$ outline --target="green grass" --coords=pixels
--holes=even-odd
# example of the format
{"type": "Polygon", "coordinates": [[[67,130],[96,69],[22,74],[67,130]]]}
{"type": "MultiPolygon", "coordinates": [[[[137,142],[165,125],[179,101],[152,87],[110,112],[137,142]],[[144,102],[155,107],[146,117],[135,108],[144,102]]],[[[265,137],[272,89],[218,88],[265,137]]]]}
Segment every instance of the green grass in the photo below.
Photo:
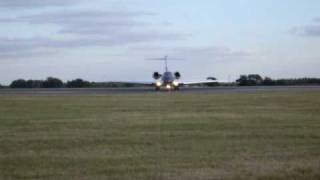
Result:
{"type": "Polygon", "coordinates": [[[0,179],[78,179],[117,179],[121,180],[132,179],[140,180],[159,179],[168,180],[244,179],[278,180],[283,179],[320,179],[320,92],[294,92],[282,93],[268,92],[270,93],[234,94],[214,94],[210,95],[170,94],[120,95],[108,96],[54,97],[0,96],[0,179]]]}

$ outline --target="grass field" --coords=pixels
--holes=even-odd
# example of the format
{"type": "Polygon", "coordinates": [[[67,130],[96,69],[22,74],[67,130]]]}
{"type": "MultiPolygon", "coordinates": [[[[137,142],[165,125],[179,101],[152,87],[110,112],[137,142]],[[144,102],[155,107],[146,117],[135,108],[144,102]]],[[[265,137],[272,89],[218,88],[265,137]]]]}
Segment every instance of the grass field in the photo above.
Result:
{"type": "Polygon", "coordinates": [[[67,97],[63,96],[54,97],[0,96],[0,179],[63,179],[68,180],[72,179],[83,180],[104,179],[167,180],[248,179],[274,180],[283,179],[303,179],[307,180],[320,179],[320,92],[266,92],[268,93],[210,94],[172,94],[120,95],[67,97]]]}

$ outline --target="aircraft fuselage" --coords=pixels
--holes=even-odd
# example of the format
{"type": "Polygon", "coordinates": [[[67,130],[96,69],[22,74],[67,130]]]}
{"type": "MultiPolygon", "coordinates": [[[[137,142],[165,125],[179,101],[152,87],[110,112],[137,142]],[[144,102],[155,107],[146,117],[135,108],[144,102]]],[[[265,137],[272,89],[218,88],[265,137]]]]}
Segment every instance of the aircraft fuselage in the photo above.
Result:
{"type": "Polygon", "coordinates": [[[159,81],[156,82],[156,90],[160,90],[161,87],[164,87],[169,90],[179,90],[179,87],[180,85],[177,79],[172,72],[167,71],[167,72],[164,73],[159,81]]]}

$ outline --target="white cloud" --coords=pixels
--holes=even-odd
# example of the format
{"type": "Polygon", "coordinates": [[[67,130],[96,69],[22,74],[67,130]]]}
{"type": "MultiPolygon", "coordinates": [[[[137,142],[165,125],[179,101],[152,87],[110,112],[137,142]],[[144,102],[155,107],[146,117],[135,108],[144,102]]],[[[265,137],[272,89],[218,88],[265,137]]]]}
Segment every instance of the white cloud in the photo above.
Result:
{"type": "Polygon", "coordinates": [[[320,37],[320,18],[315,18],[313,21],[313,23],[308,25],[302,26],[298,26],[291,29],[290,32],[296,35],[308,37],[320,37]]]}
{"type": "Polygon", "coordinates": [[[49,6],[61,6],[73,4],[77,3],[81,0],[1,0],[0,3],[0,7],[3,8],[24,8],[42,7],[49,6]]]}
{"type": "Polygon", "coordinates": [[[60,11],[41,13],[34,15],[26,15],[14,17],[4,17],[0,18],[0,23],[4,24],[13,23],[26,23],[32,26],[33,24],[42,25],[55,25],[61,28],[56,33],[55,38],[51,37],[16,38],[0,38],[2,40],[0,44],[0,56],[4,58],[7,57],[24,57],[31,52],[35,55],[43,50],[47,51],[53,48],[55,49],[62,48],[66,49],[79,47],[102,46],[111,46],[124,45],[147,42],[166,41],[179,40],[185,38],[186,36],[182,34],[163,30],[159,31],[152,28],[153,24],[138,19],[147,16],[154,16],[154,14],[147,12],[112,11],[79,10],[74,11],[60,11]]]}

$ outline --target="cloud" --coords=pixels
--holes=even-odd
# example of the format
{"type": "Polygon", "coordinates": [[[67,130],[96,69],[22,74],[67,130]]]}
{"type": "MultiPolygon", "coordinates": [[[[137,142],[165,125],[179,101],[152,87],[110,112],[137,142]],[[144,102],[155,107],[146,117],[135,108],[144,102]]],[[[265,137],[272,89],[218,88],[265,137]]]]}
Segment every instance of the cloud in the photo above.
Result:
{"type": "Polygon", "coordinates": [[[29,56],[39,55],[47,53],[49,53],[49,50],[44,51],[46,45],[50,44],[50,41],[46,39],[32,38],[25,39],[19,38],[0,38],[0,58],[4,59],[21,58],[29,56]]]}
{"type": "Polygon", "coordinates": [[[252,55],[248,52],[244,51],[236,51],[230,48],[224,47],[211,46],[199,47],[179,47],[171,48],[159,46],[139,46],[129,49],[132,51],[139,51],[144,52],[142,51],[155,52],[167,52],[171,54],[188,56],[189,55],[204,55],[208,57],[246,57],[252,55]]]}
{"type": "Polygon", "coordinates": [[[320,17],[316,18],[314,18],[313,21],[316,22],[320,23],[320,17]]]}
{"type": "Polygon", "coordinates": [[[295,27],[290,30],[291,33],[296,35],[308,37],[320,37],[320,18],[315,18],[313,21],[313,23],[308,25],[303,26],[299,26],[295,27]]]}
{"type": "Polygon", "coordinates": [[[127,34],[123,34],[120,36],[110,36],[100,37],[96,36],[90,37],[83,37],[64,39],[53,39],[44,37],[42,38],[0,38],[0,57],[5,58],[13,58],[26,57],[26,55],[33,55],[42,54],[46,52],[62,49],[66,49],[84,47],[99,46],[106,47],[123,45],[127,45],[135,43],[148,42],[153,42],[157,40],[161,41],[164,40],[173,40],[177,39],[178,35],[173,34],[159,33],[155,33],[151,32],[147,33],[135,33],[127,34]]]}
{"type": "Polygon", "coordinates": [[[1,0],[0,3],[0,8],[21,8],[30,8],[37,7],[54,6],[61,6],[73,4],[77,3],[81,0],[1,0]]]}
{"type": "Polygon", "coordinates": [[[182,54],[188,54],[192,55],[201,54],[206,56],[209,58],[214,58],[218,57],[221,58],[240,57],[245,57],[251,55],[247,52],[241,51],[236,51],[232,49],[225,47],[185,47],[183,48],[178,48],[173,50],[176,52],[182,54]]]}
{"type": "Polygon", "coordinates": [[[24,56],[27,51],[31,51],[40,52],[40,49],[64,49],[81,47],[100,46],[112,46],[127,45],[137,43],[161,41],[168,41],[184,39],[185,35],[179,33],[162,30],[155,30],[155,25],[141,20],[144,17],[154,16],[154,13],[144,12],[112,11],[94,11],[96,10],[74,11],[61,11],[41,13],[34,15],[27,15],[12,17],[4,17],[0,18],[0,24],[15,23],[26,23],[32,25],[36,24],[42,26],[51,25],[55,25],[59,27],[59,29],[56,33],[55,38],[49,37],[17,38],[2,38],[2,43],[0,43],[0,56],[7,56],[14,55],[15,57],[19,56],[19,52],[24,56]]]}
{"type": "Polygon", "coordinates": [[[137,12],[115,11],[98,11],[88,10],[86,11],[60,11],[49,13],[42,13],[34,15],[14,17],[4,18],[0,18],[0,23],[21,23],[38,24],[42,25],[49,24],[57,25],[61,27],[61,30],[57,33],[66,34],[97,35],[112,33],[117,33],[130,30],[134,28],[144,28],[151,25],[150,23],[147,23],[137,19],[142,17],[155,15],[147,12],[137,12]]]}
{"type": "Polygon", "coordinates": [[[252,55],[251,54],[251,53],[244,51],[237,51],[230,48],[224,47],[211,46],[199,47],[177,47],[173,48],[157,46],[137,46],[139,47],[134,47],[130,49],[133,52],[145,52],[143,51],[151,52],[156,54],[167,53],[174,56],[181,57],[191,57],[192,59],[205,60],[215,60],[219,59],[219,60],[228,58],[229,59],[240,58],[244,58],[252,55]]]}

